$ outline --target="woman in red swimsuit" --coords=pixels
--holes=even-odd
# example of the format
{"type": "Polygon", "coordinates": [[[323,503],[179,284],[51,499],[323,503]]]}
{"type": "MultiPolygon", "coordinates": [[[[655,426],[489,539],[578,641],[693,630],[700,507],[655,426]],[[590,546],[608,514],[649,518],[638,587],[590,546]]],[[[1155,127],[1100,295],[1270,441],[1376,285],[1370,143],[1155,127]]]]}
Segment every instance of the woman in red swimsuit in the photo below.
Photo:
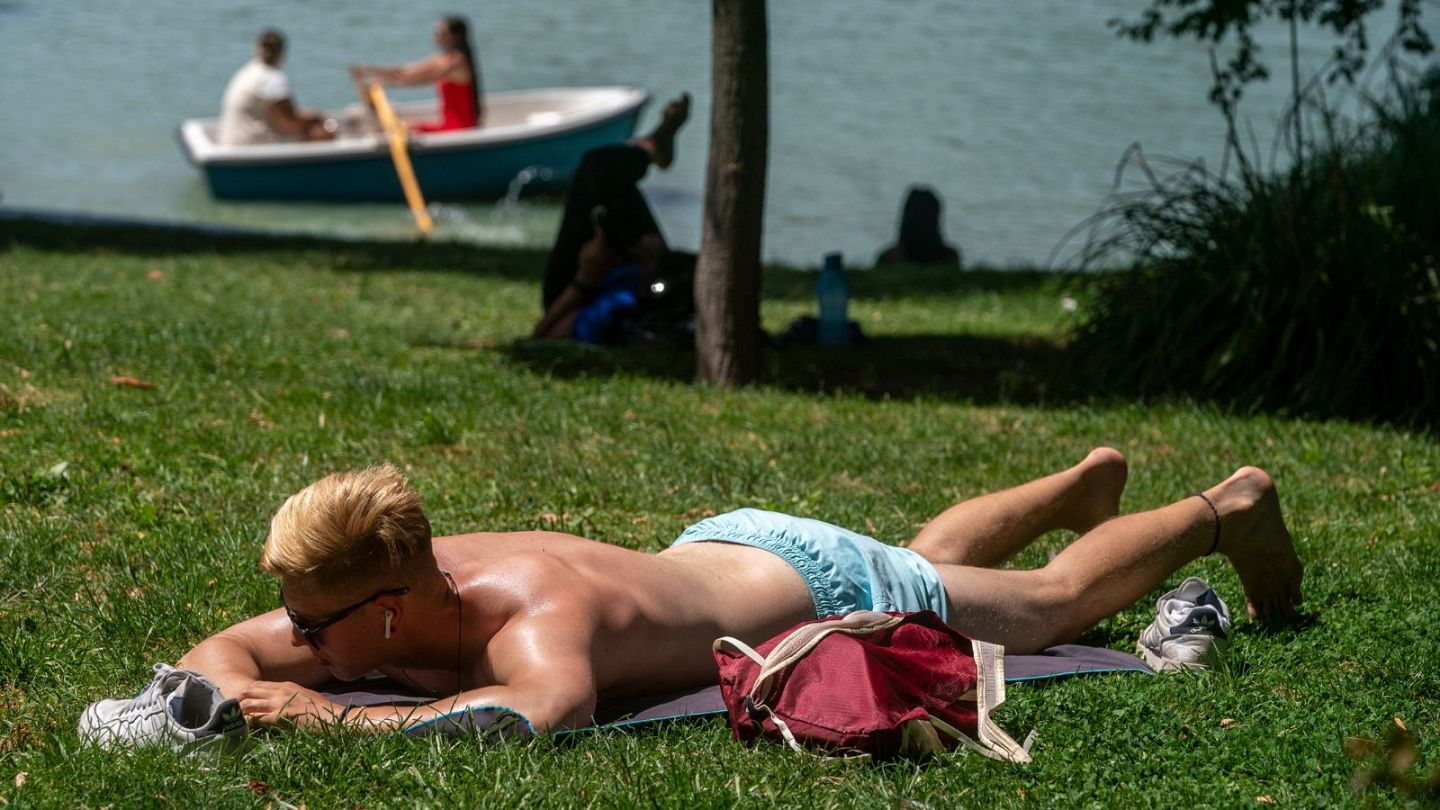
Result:
{"type": "Polygon", "coordinates": [[[412,130],[420,132],[439,132],[480,126],[483,121],[483,110],[479,67],[470,44],[467,21],[461,16],[446,16],[437,23],[434,38],[440,52],[428,58],[402,66],[382,66],[352,65],[349,72],[363,98],[367,97],[366,86],[373,81],[396,86],[415,86],[434,82],[440,100],[441,120],[413,125],[412,130]]]}

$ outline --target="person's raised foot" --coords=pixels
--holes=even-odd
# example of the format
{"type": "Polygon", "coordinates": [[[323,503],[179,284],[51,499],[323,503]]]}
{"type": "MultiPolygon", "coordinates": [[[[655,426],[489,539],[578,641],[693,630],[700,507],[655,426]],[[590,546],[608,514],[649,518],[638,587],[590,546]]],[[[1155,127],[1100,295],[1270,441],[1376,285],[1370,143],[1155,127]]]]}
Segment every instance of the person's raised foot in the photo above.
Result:
{"type": "Polygon", "coordinates": [[[1123,455],[1113,448],[1101,447],[1093,449],[1072,471],[1078,474],[1079,478],[1065,528],[1083,534],[1118,514],[1120,499],[1128,478],[1128,465],[1123,455]]]}
{"type": "Polygon", "coordinates": [[[1205,493],[1215,505],[1221,517],[1219,551],[1227,557],[1239,576],[1244,590],[1249,618],[1267,622],[1298,618],[1296,607],[1302,600],[1301,585],[1303,569],[1284,521],[1273,479],[1264,471],[1255,467],[1244,467],[1205,493]]]}
{"type": "Polygon", "coordinates": [[[652,163],[662,170],[667,169],[673,163],[675,138],[678,131],[688,119],[690,103],[690,94],[684,93],[667,104],[663,112],[661,121],[653,131],[638,142],[640,146],[650,152],[652,163]]]}

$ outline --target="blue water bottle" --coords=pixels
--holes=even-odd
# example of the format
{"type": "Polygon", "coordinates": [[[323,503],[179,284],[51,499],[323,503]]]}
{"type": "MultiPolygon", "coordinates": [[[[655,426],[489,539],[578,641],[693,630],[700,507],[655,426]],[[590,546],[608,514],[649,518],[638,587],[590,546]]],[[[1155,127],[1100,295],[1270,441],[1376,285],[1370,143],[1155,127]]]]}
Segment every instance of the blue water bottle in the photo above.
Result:
{"type": "Polygon", "coordinates": [[[839,251],[825,254],[817,285],[817,293],[820,313],[817,334],[817,343],[822,346],[848,347],[852,341],[847,316],[849,289],[842,267],[842,255],[839,251]]]}

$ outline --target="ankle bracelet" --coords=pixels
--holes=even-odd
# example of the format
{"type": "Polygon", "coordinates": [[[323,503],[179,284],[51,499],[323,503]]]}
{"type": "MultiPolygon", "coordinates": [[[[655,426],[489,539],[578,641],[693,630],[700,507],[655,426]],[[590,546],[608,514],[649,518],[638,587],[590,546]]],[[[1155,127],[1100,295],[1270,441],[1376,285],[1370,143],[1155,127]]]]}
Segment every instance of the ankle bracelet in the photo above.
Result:
{"type": "Polygon", "coordinates": [[[1218,550],[1220,539],[1221,521],[1219,513],[1217,508],[1210,498],[1200,492],[1198,492],[1194,495],[1204,501],[1211,511],[1214,517],[1214,537],[1211,547],[1205,556],[1209,556],[1215,554],[1218,550]]]}

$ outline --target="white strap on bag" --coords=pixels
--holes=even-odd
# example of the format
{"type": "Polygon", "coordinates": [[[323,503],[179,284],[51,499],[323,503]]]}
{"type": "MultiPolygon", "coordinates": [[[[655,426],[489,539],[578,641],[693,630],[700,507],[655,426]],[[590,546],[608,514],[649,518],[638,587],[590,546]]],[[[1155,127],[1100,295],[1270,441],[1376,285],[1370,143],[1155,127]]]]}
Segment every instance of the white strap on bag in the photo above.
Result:
{"type": "MultiPolygon", "coordinates": [[[[804,625],[790,633],[773,648],[768,659],[740,640],[729,636],[716,639],[711,646],[716,651],[729,649],[744,655],[761,667],[748,696],[750,704],[768,715],[790,747],[799,752],[805,752],[784,721],[777,716],[768,704],[776,677],[809,654],[824,637],[837,632],[858,636],[867,635],[899,625],[905,617],[859,609],[841,618],[804,625]]],[[[934,750],[939,747],[936,731],[949,735],[966,747],[993,759],[1021,763],[1032,761],[1028,753],[1033,732],[1022,747],[992,721],[990,714],[1004,701],[1003,646],[972,640],[978,687],[963,698],[976,700],[978,742],[941,720],[930,718],[932,729],[906,727],[901,733],[921,750],[934,750]]]]}
{"type": "MultiPolygon", "coordinates": [[[[763,670],[766,664],[766,659],[750,646],[735,638],[726,636],[716,639],[712,645],[712,649],[718,651],[730,648],[744,655],[758,664],[763,670]]],[[[787,745],[797,752],[807,753],[799,744],[786,723],[773,712],[768,705],[756,703],[751,699],[750,704],[765,712],[780,732],[787,745]]]]}
{"type": "Polygon", "coordinates": [[[1003,646],[971,640],[977,672],[977,688],[963,695],[961,699],[975,701],[977,709],[977,722],[978,742],[938,717],[931,717],[926,721],[914,721],[911,725],[929,725],[935,730],[926,733],[918,729],[905,728],[906,742],[918,745],[921,750],[930,750],[928,736],[936,731],[949,735],[967,748],[992,759],[1024,764],[1030,762],[1029,748],[1036,735],[1034,730],[1028,735],[1024,744],[1018,744],[992,721],[991,712],[1005,701],[1004,687],[1003,646]]]}
{"type": "Polygon", "coordinates": [[[898,625],[904,618],[866,610],[851,612],[843,618],[803,626],[790,634],[773,649],[757,677],[750,694],[751,700],[758,705],[768,702],[777,676],[792,667],[806,656],[826,637],[834,633],[842,633],[855,636],[869,635],[898,625]]]}
{"type": "Polygon", "coordinates": [[[993,758],[1020,763],[1027,763],[1031,761],[1028,751],[1029,745],[1034,739],[1034,731],[1029,735],[1025,745],[1018,744],[992,721],[991,713],[1005,701],[1004,650],[1002,646],[972,639],[972,646],[977,673],[977,730],[981,746],[984,750],[996,752],[993,758]]]}

